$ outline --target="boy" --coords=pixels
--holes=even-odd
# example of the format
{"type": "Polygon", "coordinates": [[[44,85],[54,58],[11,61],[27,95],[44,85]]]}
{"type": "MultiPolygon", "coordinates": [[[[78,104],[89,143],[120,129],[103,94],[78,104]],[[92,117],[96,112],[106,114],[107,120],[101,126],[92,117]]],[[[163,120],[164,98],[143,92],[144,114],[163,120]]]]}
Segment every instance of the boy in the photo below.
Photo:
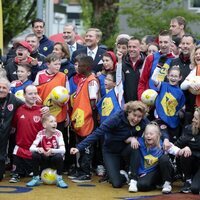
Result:
{"type": "Polygon", "coordinates": [[[18,79],[18,80],[13,81],[11,84],[11,89],[10,89],[13,94],[15,94],[17,91],[22,90],[26,87],[25,86],[32,84],[32,81],[27,78],[29,77],[31,73],[30,69],[31,71],[31,65],[27,64],[20,64],[22,65],[18,65],[17,73],[18,79]]]}
{"type": "MultiPolygon", "coordinates": [[[[77,141],[78,143],[86,137],[92,133],[96,126],[97,116],[96,107],[96,103],[98,99],[99,85],[97,80],[91,71],[91,68],[93,61],[92,57],[84,55],[77,60],[78,64],[78,73],[83,75],[83,76],[78,83],[78,86],[76,91],[76,95],[74,96],[73,107],[71,118],[72,124],[77,134],[77,141]]],[[[71,181],[76,182],[86,182],[91,181],[90,168],[93,152],[93,146],[89,145],[91,146],[86,147],[84,152],[80,154],[80,158],[79,160],[80,166],[80,170],[76,177],[71,181]]]]}
{"type": "MultiPolygon", "coordinates": [[[[42,101],[43,105],[48,106],[51,114],[55,116],[58,124],[57,127],[63,134],[64,139],[66,147],[66,149],[68,149],[67,144],[68,146],[68,136],[66,132],[65,126],[69,123],[68,119],[68,108],[67,104],[59,104],[59,105],[51,99],[50,94],[53,88],[57,86],[61,86],[66,87],[70,92],[69,87],[69,85],[67,76],[63,73],[59,71],[61,66],[61,62],[59,56],[54,53],[52,53],[48,55],[46,59],[46,63],[48,68],[44,70],[37,73],[36,78],[34,82],[34,85],[36,85],[38,90],[38,93],[42,101]]],[[[65,159],[65,163],[68,159],[66,154],[65,159]]],[[[66,162],[65,165],[67,164],[66,162]]]]}
{"type": "Polygon", "coordinates": [[[124,57],[128,52],[128,41],[130,41],[126,38],[121,38],[117,41],[116,45],[116,49],[117,53],[118,51],[122,53],[124,57]]]}
{"type": "Polygon", "coordinates": [[[27,183],[26,186],[30,187],[34,187],[35,186],[40,185],[40,179],[39,174],[41,165],[45,167],[45,168],[49,167],[49,165],[57,170],[57,179],[56,177],[57,186],[61,188],[67,188],[68,186],[64,181],[62,178],[63,162],[63,156],[65,152],[65,146],[62,134],[57,128],[56,130],[57,124],[56,119],[53,115],[49,114],[43,116],[42,120],[42,124],[44,128],[43,130],[42,130],[38,133],[36,138],[30,148],[30,150],[33,154],[33,176],[32,180],[27,183]]]}

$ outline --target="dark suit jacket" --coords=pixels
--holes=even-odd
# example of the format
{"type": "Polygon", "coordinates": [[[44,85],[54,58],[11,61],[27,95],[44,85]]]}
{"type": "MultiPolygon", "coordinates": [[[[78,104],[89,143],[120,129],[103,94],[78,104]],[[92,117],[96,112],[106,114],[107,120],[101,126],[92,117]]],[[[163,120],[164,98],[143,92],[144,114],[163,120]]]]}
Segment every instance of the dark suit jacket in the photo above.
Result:
{"type": "MultiPolygon", "coordinates": [[[[103,54],[107,51],[99,47],[98,48],[95,58],[93,62],[92,69],[92,71],[96,72],[95,73],[102,70],[103,65],[101,61],[101,64],[98,63],[102,60],[103,56],[103,54]]],[[[85,47],[80,49],[79,49],[73,52],[71,60],[71,64],[72,62],[74,65],[75,59],[75,57],[80,54],[86,54],[87,56],[87,47],[85,47]]]]}

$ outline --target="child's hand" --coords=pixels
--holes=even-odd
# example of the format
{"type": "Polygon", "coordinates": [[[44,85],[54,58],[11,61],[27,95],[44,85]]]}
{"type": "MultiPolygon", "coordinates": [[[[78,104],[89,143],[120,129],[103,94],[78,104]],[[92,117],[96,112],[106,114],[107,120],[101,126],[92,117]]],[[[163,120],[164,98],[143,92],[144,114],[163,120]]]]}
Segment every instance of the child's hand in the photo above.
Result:
{"type": "Polygon", "coordinates": [[[41,147],[40,146],[37,150],[38,153],[40,154],[44,154],[45,152],[45,150],[41,147]]]}
{"type": "Polygon", "coordinates": [[[70,150],[70,154],[74,155],[80,151],[76,148],[71,148],[70,150]]]}
{"type": "Polygon", "coordinates": [[[50,148],[44,153],[45,155],[46,156],[48,157],[52,155],[52,149],[50,148]]]}
{"type": "Polygon", "coordinates": [[[116,55],[118,59],[118,63],[121,63],[122,61],[123,54],[119,51],[118,50],[116,55]]]}
{"type": "Polygon", "coordinates": [[[164,151],[166,151],[172,146],[168,139],[164,139],[163,146],[164,151]]]}

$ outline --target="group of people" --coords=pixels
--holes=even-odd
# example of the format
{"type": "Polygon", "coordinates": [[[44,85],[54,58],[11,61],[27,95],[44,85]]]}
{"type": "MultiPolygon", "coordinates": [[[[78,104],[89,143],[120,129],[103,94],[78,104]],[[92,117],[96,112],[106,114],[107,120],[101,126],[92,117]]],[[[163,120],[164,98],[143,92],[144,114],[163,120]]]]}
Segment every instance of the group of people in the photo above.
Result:
{"type": "Polygon", "coordinates": [[[40,175],[41,171],[47,167],[51,167],[57,170],[57,186],[63,188],[69,187],[61,175],[66,171],[71,180],[76,183],[91,181],[92,169],[100,166],[104,169],[101,180],[106,180],[111,183],[114,188],[121,188],[124,184],[129,183],[129,192],[146,191],[152,190],[158,185],[162,185],[162,193],[166,194],[172,192],[172,184],[176,173],[180,174],[184,182],[181,192],[200,194],[200,169],[198,164],[200,160],[200,145],[199,141],[200,129],[200,81],[191,81],[194,76],[200,76],[200,47],[193,36],[185,33],[186,22],[183,17],[179,16],[171,20],[169,30],[162,31],[156,36],[147,35],[141,39],[125,34],[119,34],[112,49],[102,48],[99,44],[103,33],[98,28],[90,28],[86,31],[84,44],[78,44],[76,40],[76,27],[70,24],[64,25],[63,36],[65,43],[58,42],[54,43],[44,35],[45,22],[40,19],[33,20],[32,27],[33,33],[26,36],[25,41],[17,41],[7,55],[0,73],[0,181],[5,173],[5,162],[8,156],[12,165],[12,176],[9,182],[14,183],[20,182],[20,177],[33,175],[32,179],[25,185],[32,187],[41,184],[40,175]],[[69,102],[59,103],[52,99],[51,92],[56,86],[64,86],[69,92],[69,102]],[[150,106],[141,101],[142,93],[148,89],[154,89],[158,94],[154,104],[150,106]],[[21,91],[24,96],[19,96],[21,91]]]}

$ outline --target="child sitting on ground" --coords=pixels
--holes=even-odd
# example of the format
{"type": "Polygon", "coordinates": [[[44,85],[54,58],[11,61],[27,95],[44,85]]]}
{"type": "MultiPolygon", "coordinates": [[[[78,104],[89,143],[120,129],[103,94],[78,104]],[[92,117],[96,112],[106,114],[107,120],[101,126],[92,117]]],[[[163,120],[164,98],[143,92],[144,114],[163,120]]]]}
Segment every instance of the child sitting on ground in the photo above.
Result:
{"type": "Polygon", "coordinates": [[[42,123],[43,127],[45,128],[38,133],[36,138],[32,145],[31,144],[30,151],[32,152],[33,164],[33,176],[32,180],[27,183],[26,186],[31,187],[37,186],[41,183],[39,175],[40,173],[40,166],[45,166],[45,168],[49,167],[54,168],[57,170],[57,176],[56,183],[58,187],[63,188],[67,188],[68,186],[64,181],[62,177],[63,164],[64,162],[63,157],[65,153],[65,146],[62,134],[57,128],[57,124],[56,119],[53,115],[49,114],[46,114],[42,119],[42,123]]]}

